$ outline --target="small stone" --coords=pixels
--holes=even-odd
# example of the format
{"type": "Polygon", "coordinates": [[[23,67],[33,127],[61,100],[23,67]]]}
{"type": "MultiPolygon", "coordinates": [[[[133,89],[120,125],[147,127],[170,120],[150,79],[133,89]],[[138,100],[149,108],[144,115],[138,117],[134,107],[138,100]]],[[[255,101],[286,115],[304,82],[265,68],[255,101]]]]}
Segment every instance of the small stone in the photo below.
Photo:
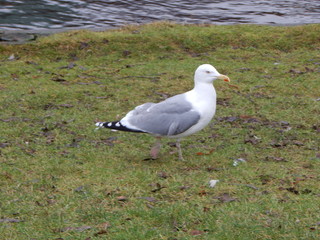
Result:
{"type": "Polygon", "coordinates": [[[209,186],[210,188],[214,188],[215,186],[219,181],[220,180],[210,180],[209,182],[209,186]]]}

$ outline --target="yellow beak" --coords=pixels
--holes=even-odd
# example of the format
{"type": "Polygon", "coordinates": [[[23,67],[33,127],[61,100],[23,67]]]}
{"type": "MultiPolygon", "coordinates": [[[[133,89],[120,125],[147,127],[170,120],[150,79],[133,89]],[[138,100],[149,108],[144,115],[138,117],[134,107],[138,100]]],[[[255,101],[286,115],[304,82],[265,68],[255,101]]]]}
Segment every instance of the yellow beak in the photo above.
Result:
{"type": "Polygon", "coordinates": [[[224,75],[220,75],[220,77],[219,75],[217,79],[220,79],[226,82],[230,82],[230,80],[228,76],[224,75]]]}

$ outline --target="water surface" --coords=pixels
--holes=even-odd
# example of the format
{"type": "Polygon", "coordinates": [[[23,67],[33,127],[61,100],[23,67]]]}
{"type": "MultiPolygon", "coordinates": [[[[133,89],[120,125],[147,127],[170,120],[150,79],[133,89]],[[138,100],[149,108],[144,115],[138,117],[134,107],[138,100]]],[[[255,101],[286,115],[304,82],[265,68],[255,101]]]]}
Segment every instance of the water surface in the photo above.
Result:
{"type": "Polygon", "coordinates": [[[122,26],[126,24],[145,23],[154,21],[167,20],[183,23],[237,24],[245,23],[278,25],[291,25],[313,23],[320,23],[320,1],[316,0],[271,0],[261,1],[245,0],[243,1],[231,0],[209,1],[181,0],[176,1],[172,0],[165,1],[153,0],[125,0],[120,1],[106,0],[24,0],[0,0],[0,29],[5,30],[32,30],[53,29],[76,28],[109,28],[122,26]]]}

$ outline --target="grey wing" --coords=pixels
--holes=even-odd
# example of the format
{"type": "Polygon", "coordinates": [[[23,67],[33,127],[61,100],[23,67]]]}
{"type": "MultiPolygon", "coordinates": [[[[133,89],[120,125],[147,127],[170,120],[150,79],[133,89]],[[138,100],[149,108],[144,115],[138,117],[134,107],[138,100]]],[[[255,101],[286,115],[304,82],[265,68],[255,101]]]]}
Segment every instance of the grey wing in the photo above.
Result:
{"type": "Polygon", "coordinates": [[[152,103],[144,104],[140,108],[136,108],[129,118],[127,119],[130,124],[131,125],[146,132],[157,135],[166,136],[170,136],[179,134],[185,131],[194,125],[198,122],[200,118],[200,114],[192,108],[192,105],[185,99],[184,95],[181,94],[168,99],[164,101],[157,104],[152,103]]]}

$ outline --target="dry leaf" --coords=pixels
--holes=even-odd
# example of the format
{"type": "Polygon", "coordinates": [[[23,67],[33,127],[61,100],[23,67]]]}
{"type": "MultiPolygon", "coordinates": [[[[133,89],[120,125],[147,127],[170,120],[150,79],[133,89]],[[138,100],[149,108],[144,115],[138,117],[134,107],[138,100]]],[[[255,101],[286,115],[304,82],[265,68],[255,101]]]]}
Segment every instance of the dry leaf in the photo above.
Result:
{"type": "Polygon", "coordinates": [[[204,232],[199,230],[192,230],[188,233],[190,233],[190,235],[195,236],[204,234],[204,232]]]}
{"type": "Polygon", "coordinates": [[[0,224],[1,222],[8,223],[15,223],[22,222],[22,220],[9,218],[1,218],[0,220],[0,224]]]}
{"type": "Polygon", "coordinates": [[[117,200],[122,202],[127,201],[128,201],[128,198],[124,196],[119,196],[118,195],[117,200]]]}
{"type": "Polygon", "coordinates": [[[214,199],[218,199],[220,202],[224,203],[233,202],[231,201],[236,201],[237,199],[232,197],[227,193],[223,193],[222,195],[215,197],[214,198],[214,199]]]}
{"type": "Polygon", "coordinates": [[[157,200],[155,198],[151,197],[139,197],[139,199],[143,199],[148,201],[151,202],[156,202],[157,200]]]}

